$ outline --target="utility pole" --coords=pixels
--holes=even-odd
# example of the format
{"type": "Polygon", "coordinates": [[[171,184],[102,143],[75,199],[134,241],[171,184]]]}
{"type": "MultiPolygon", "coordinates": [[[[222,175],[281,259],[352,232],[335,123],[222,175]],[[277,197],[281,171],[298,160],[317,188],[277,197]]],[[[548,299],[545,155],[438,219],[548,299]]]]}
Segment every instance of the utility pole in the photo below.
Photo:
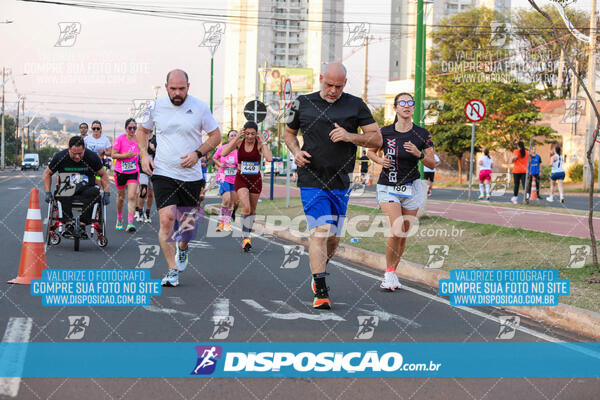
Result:
{"type": "Polygon", "coordinates": [[[230,124],[231,122],[230,130],[232,130],[234,129],[233,112],[233,94],[231,94],[230,99],[230,124]]]}
{"type": "Polygon", "coordinates": [[[2,132],[1,132],[0,155],[0,167],[3,171],[5,168],[5,69],[3,66],[2,71],[2,96],[1,115],[2,113],[1,120],[1,128],[2,132]]]}
{"type": "MultiPolygon", "coordinates": [[[[17,104],[17,110],[15,128],[15,157],[16,159],[18,153],[16,143],[18,142],[19,134],[19,130],[20,110],[20,102],[21,98],[19,98],[17,104]]],[[[23,144],[23,140],[21,137],[21,154],[23,154],[22,152],[23,144]]],[[[22,161],[22,156],[21,159],[22,161]]]]}
{"type": "Polygon", "coordinates": [[[362,100],[366,103],[368,102],[368,98],[367,94],[368,90],[368,54],[369,42],[369,38],[370,37],[366,36],[365,41],[365,48],[364,69],[364,77],[362,100]]]}
{"type": "Polygon", "coordinates": [[[424,0],[417,0],[417,16],[416,20],[417,24],[416,31],[416,50],[415,73],[415,87],[414,92],[415,110],[413,116],[413,122],[420,125],[423,107],[422,88],[424,84],[422,77],[423,76],[422,71],[424,67],[423,62],[424,58],[423,53],[425,51],[424,34],[423,36],[424,28],[424,0]]]}
{"type": "Polygon", "coordinates": [[[562,93],[562,87],[564,71],[565,55],[563,50],[561,47],[560,56],[558,70],[557,83],[556,87],[555,94],[557,97],[561,97],[562,93]]]}
{"type": "MultiPolygon", "coordinates": [[[[22,141],[21,156],[21,162],[24,158],[25,148],[24,142],[25,143],[24,127],[25,109],[25,99],[23,96],[22,100],[22,104],[23,126],[21,130],[22,141]]],[[[29,140],[27,140],[27,148],[28,150],[30,146],[29,144],[29,140]]]]}
{"type": "MultiPolygon", "coordinates": [[[[596,98],[595,94],[596,90],[596,60],[595,53],[597,29],[597,17],[596,10],[597,0],[591,0],[590,21],[590,41],[588,49],[588,70],[587,74],[588,80],[588,91],[591,97],[589,106],[587,111],[586,136],[585,141],[586,145],[585,149],[587,150],[592,143],[595,126],[595,114],[593,110],[592,104],[595,104],[596,98]]],[[[591,171],[588,167],[587,162],[584,162],[584,190],[589,189],[593,176],[593,170],[591,171]]]]}

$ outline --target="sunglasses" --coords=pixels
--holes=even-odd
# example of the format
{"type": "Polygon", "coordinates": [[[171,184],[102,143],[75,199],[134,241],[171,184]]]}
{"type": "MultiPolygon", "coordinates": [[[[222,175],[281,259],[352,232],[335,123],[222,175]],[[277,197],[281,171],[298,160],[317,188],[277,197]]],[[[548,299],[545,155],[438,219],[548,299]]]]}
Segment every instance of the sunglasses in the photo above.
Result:
{"type": "Polygon", "coordinates": [[[398,105],[403,107],[410,106],[414,106],[415,102],[412,100],[407,101],[403,100],[401,100],[395,105],[399,106],[398,105]]]}
{"type": "Polygon", "coordinates": [[[92,130],[97,131],[99,131],[103,128],[97,127],[92,127],[92,130]]]}
{"type": "Polygon", "coordinates": [[[129,126],[131,127],[127,127],[127,130],[131,131],[135,131],[137,130],[137,126],[129,126]]]}

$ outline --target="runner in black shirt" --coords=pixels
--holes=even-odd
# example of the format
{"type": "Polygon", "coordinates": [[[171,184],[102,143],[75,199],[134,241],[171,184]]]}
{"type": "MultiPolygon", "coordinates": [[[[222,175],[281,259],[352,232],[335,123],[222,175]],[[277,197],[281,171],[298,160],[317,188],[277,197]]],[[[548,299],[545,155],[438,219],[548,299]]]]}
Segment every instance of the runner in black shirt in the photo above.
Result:
{"type": "Polygon", "coordinates": [[[401,287],[396,274],[396,270],[406,246],[406,237],[417,214],[419,208],[424,200],[424,191],[418,167],[419,160],[429,168],[435,168],[435,162],[432,138],[427,130],[416,125],[412,121],[414,109],[414,99],[409,93],[400,93],[395,98],[394,102],[396,117],[394,124],[382,128],[383,144],[377,151],[370,149],[367,154],[371,160],[383,166],[377,185],[377,196],[381,209],[389,218],[391,232],[386,245],[386,259],[387,267],[380,287],[392,291],[401,287]],[[378,155],[379,150],[383,150],[383,158],[378,155]]]}
{"type": "Polygon", "coordinates": [[[366,178],[368,173],[370,160],[366,154],[366,151],[363,150],[362,155],[359,159],[360,160],[360,164],[361,180],[364,185],[366,182],[366,178]]]}
{"type": "Polygon", "coordinates": [[[55,196],[61,203],[64,222],[66,222],[65,232],[72,232],[72,203],[74,199],[82,200],[83,208],[81,219],[81,223],[89,223],[92,211],[91,205],[95,202],[99,195],[99,190],[95,183],[95,175],[100,176],[104,193],[103,198],[104,205],[109,203],[110,189],[108,176],[99,157],[95,152],[85,148],[83,138],[76,136],[69,139],[69,148],[58,152],[52,159],[44,172],[43,179],[45,194],[45,201],[49,203],[54,199],[51,192],[52,180],[52,174],[59,172],[59,184],[56,191],[55,196]]]}
{"type": "Polygon", "coordinates": [[[298,167],[298,186],[301,191],[301,198],[311,234],[309,244],[309,255],[310,265],[313,276],[314,308],[327,309],[331,307],[325,280],[326,263],[334,254],[338,244],[349,195],[350,175],[354,170],[357,146],[370,147],[380,147],[382,142],[378,127],[365,103],[359,98],[343,92],[346,82],[346,69],[341,63],[333,62],[328,65],[324,74],[320,76],[321,91],[300,96],[292,104],[285,133],[285,141],[298,167]],[[304,143],[301,149],[297,137],[299,129],[302,133],[304,143]],[[357,134],[359,126],[364,134],[357,134]]]}

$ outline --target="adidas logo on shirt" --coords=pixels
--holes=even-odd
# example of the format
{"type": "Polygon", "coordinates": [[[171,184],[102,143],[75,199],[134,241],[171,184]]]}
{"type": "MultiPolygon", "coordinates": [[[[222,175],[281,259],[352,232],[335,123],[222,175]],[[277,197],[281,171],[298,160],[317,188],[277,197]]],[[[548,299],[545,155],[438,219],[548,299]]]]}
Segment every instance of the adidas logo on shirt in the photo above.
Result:
{"type": "Polygon", "coordinates": [[[188,109],[186,112],[186,114],[193,114],[193,113],[191,109],[188,109]]]}

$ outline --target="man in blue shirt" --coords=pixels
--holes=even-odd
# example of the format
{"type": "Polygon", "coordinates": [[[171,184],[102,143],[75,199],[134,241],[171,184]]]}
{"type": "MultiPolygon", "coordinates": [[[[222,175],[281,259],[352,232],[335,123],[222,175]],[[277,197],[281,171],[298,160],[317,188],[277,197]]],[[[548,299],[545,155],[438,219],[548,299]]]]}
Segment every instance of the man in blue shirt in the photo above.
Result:
{"type": "Polygon", "coordinates": [[[529,176],[527,184],[527,197],[528,199],[531,191],[531,187],[532,177],[535,178],[536,184],[537,195],[539,199],[540,193],[539,194],[540,186],[540,170],[542,161],[540,156],[536,152],[535,146],[532,146],[528,166],[528,172],[529,176]]]}

